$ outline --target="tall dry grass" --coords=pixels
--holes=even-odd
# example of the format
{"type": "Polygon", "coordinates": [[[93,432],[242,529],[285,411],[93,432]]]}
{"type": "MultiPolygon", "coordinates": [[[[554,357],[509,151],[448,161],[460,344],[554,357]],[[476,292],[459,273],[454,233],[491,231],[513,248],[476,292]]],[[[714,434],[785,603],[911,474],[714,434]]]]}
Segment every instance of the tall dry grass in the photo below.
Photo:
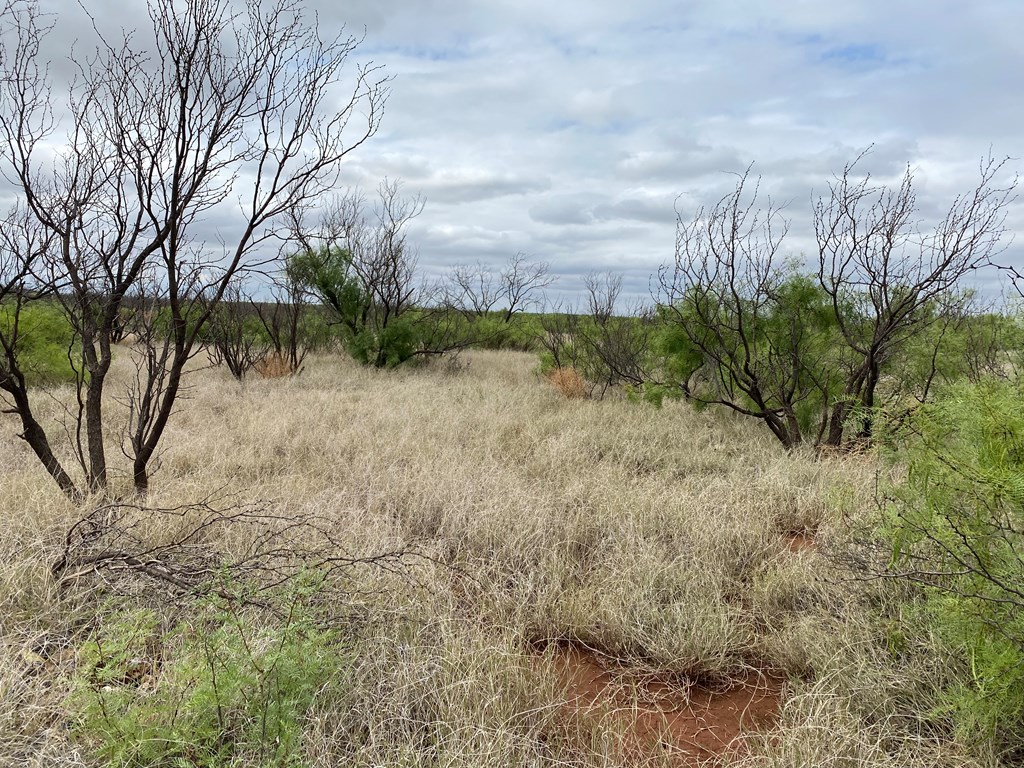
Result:
{"type": "MultiPolygon", "coordinates": [[[[784,530],[815,530],[822,549],[844,547],[847,518],[871,506],[875,470],[870,461],[817,460],[808,453],[785,453],[753,424],[671,403],[659,410],[619,400],[568,399],[533,373],[535,360],[526,354],[473,352],[459,376],[429,369],[371,371],[331,358],[310,359],[302,376],[236,382],[219,370],[197,371],[166,435],[148,503],[167,507],[216,495],[242,501],[268,500],[278,512],[328,515],[347,553],[363,554],[412,545],[437,561],[416,566],[414,583],[371,569],[354,572],[350,600],[365,621],[355,629],[352,665],[320,697],[308,724],[305,748],[313,765],[608,766],[630,764],[619,733],[598,728],[586,738],[569,738],[558,724],[560,683],[538,671],[534,649],[539,640],[580,640],[639,668],[719,682],[751,667],[771,667],[789,676],[781,728],[767,737],[751,737],[750,765],[962,765],[965,760],[924,723],[934,685],[945,667],[926,637],[893,654],[874,610],[897,599],[882,586],[842,578],[819,552],[791,553],[780,536],[784,530]]],[[[59,496],[4,416],[0,434],[0,763],[12,765],[90,765],[67,729],[64,697],[77,639],[105,617],[85,593],[58,594],[49,571],[68,525],[81,513],[59,496]],[[39,652],[47,644],[70,647],[72,661],[62,664],[39,652]]],[[[62,391],[38,401],[50,424],[60,419],[62,391]]],[[[128,490],[129,477],[115,473],[115,489],[128,490]]],[[[128,376],[130,365],[122,359],[115,375],[128,376]]],[[[669,759],[652,754],[652,766],[669,759]]]]}

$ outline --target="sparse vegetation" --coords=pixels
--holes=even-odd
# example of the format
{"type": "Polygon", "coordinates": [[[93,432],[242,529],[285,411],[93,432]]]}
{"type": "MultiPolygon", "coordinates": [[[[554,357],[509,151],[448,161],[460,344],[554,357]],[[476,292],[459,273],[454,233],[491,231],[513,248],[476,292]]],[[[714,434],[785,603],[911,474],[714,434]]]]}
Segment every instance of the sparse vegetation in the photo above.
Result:
{"type": "MultiPolygon", "coordinates": [[[[467,368],[454,378],[440,370],[376,371],[317,355],[301,377],[249,381],[244,388],[218,368],[197,373],[189,406],[172,425],[158,480],[146,503],[163,509],[231,490],[238,502],[263,501],[284,520],[313,515],[330,521],[333,552],[349,557],[413,547],[424,557],[392,566],[345,569],[327,601],[304,592],[301,609],[334,635],[294,634],[283,610],[237,608],[240,626],[217,597],[168,600],[160,582],[113,565],[118,581],[78,577],[56,590],[51,572],[79,510],[48,486],[24,445],[2,454],[3,695],[0,700],[3,760],[70,765],[108,757],[129,765],[135,727],[148,729],[150,749],[167,751],[186,738],[256,766],[278,747],[259,743],[246,686],[258,686],[265,653],[288,635],[299,679],[320,681],[297,692],[286,729],[301,729],[288,757],[299,765],[435,764],[440,757],[475,766],[636,764],[627,718],[594,716],[565,722],[566,681],[547,670],[566,641],[597,649],[620,665],[616,686],[641,702],[650,675],[720,686],[752,669],[770,669],[785,680],[780,725],[768,738],[747,735],[748,762],[790,766],[801,757],[868,764],[965,765],[970,753],[943,712],[946,693],[966,671],[943,636],[920,631],[901,584],[836,578],[831,554],[847,547],[849,519],[870,519],[876,468],[872,458],[838,460],[782,451],[750,422],[669,402],[659,411],[618,398],[571,402],[535,375],[530,354],[472,351],[467,368]],[[234,683],[218,690],[232,724],[217,742],[213,708],[183,706],[214,695],[202,661],[208,651],[234,683]],[[114,662],[105,673],[122,679],[88,689],[100,644],[108,648],[118,636],[131,644],[128,673],[114,662]],[[813,531],[819,550],[791,553],[781,535],[790,530],[813,531]]],[[[207,565],[244,561],[259,528],[233,526],[214,537],[189,539],[178,555],[207,565]]],[[[174,515],[120,517],[135,541],[163,546],[184,529],[174,515]]],[[[308,551],[311,532],[280,530],[295,552],[308,551]]],[[[655,766],[672,754],[672,746],[643,759],[655,766]]],[[[131,364],[122,358],[113,375],[131,375],[131,364]]]]}
{"type": "MultiPolygon", "coordinates": [[[[150,0],[151,46],[126,31],[71,59],[77,74],[63,111],[52,108],[51,69],[39,57],[52,26],[36,0],[0,0],[0,167],[16,199],[0,226],[0,766],[310,768],[332,766],[808,766],[1007,767],[1024,761],[1024,432],[1020,317],[983,308],[961,280],[999,256],[1018,180],[1005,178],[1008,160],[983,159],[977,184],[921,228],[910,168],[895,185],[875,184],[846,164],[812,210],[817,252],[808,261],[783,251],[788,224],[770,201],[762,208],[749,170],[717,205],[678,215],[675,257],[657,273],[654,304],[622,302],[622,276],[598,271],[584,277],[585,308],[531,314],[554,281],[551,264],[515,253],[503,267],[455,265],[440,282],[423,282],[409,228],[425,201],[385,179],[372,206],[355,190],[333,194],[340,161],[378,130],[388,82],[374,64],[355,69],[346,99],[333,102],[356,37],[324,39],[296,3],[150,0]],[[224,255],[211,258],[201,230],[242,187],[238,217],[222,227],[224,255]]],[[[1024,296],[1019,269],[1004,265],[1014,287],[1024,296]]]]}
{"type": "Polygon", "coordinates": [[[285,618],[267,623],[217,597],[198,602],[184,622],[161,628],[157,615],[144,609],[124,614],[115,609],[79,648],[69,701],[74,733],[85,745],[95,745],[95,753],[109,764],[128,767],[186,765],[208,768],[229,764],[260,766],[294,765],[301,750],[304,721],[314,700],[342,676],[347,661],[339,632],[320,627],[308,606],[316,587],[296,590],[280,607],[285,618]]]}

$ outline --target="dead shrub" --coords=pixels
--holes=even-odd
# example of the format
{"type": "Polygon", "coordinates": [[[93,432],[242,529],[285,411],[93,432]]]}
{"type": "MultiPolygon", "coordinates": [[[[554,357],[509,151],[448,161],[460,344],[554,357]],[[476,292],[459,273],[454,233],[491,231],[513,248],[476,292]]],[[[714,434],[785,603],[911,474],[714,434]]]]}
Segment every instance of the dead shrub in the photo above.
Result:
{"type": "Polygon", "coordinates": [[[552,370],[547,377],[552,386],[568,399],[580,399],[589,397],[589,388],[586,382],[574,367],[564,367],[552,370]]]}
{"type": "Polygon", "coordinates": [[[280,352],[275,351],[269,354],[253,366],[256,371],[262,378],[276,378],[290,376],[296,373],[298,369],[294,366],[288,356],[280,352]]]}

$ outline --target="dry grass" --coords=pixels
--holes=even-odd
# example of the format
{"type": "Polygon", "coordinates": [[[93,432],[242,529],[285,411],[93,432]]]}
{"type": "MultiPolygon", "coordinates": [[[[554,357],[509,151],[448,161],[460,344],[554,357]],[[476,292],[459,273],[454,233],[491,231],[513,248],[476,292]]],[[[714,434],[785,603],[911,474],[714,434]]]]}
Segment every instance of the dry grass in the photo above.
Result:
{"type": "MultiPolygon", "coordinates": [[[[411,544],[451,567],[418,566],[418,589],[372,569],[354,574],[351,599],[370,620],[354,630],[353,662],[341,682],[319,700],[308,723],[305,748],[313,765],[611,766],[628,764],[620,734],[609,729],[571,740],[558,725],[559,684],[539,674],[530,649],[536,641],[571,637],[644,669],[714,681],[756,666],[789,675],[783,727],[768,738],[751,737],[750,765],[962,765],[962,758],[924,738],[914,714],[929,708],[928,692],[942,669],[926,639],[894,658],[869,607],[893,598],[876,586],[838,579],[825,558],[814,552],[791,554],[779,535],[785,530],[814,530],[823,548],[841,547],[846,534],[840,513],[854,512],[870,500],[875,469],[868,461],[819,461],[809,454],[785,453],[753,424],[671,403],[661,410],[617,400],[566,399],[562,385],[548,386],[532,373],[536,360],[524,354],[474,352],[458,377],[431,370],[369,371],[328,357],[310,360],[304,376],[235,382],[222,371],[199,371],[166,436],[150,504],[167,507],[226,492],[243,501],[270,500],[279,512],[328,514],[347,551],[358,554],[411,544]]],[[[78,513],[59,497],[4,416],[0,432],[0,765],[89,765],[66,732],[64,697],[69,668],[32,656],[42,644],[72,644],[96,618],[83,595],[59,596],[48,573],[64,531],[78,513]]],[[[39,400],[51,423],[60,412],[55,400],[39,400]]]]}

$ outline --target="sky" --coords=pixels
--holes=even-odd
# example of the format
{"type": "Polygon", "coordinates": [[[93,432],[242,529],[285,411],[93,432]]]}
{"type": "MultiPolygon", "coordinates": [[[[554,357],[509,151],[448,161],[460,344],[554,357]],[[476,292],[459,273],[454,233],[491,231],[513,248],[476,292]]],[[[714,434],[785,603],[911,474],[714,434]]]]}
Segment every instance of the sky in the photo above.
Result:
{"type": "MultiPolygon", "coordinates": [[[[914,171],[923,227],[977,182],[979,161],[987,154],[1012,157],[1008,169],[1024,171],[1024,3],[1019,0],[704,1],[612,0],[307,0],[325,37],[342,30],[365,37],[353,60],[383,65],[393,79],[381,131],[351,155],[342,172],[342,182],[371,192],[383,177],[401,180],[406,193],[422,195],[427,205],[411,230],[424,274],[437,275],[453,264],[481,262],[497,266],[517,252],[548,263],[559,278],[557,295],[573,299],[588,271],[622,272],[628,296],[648,299],[651,274],[673,257],[677,209],[686,218],[733,187],[736,175],[749,166],[792,224],[784,253],[813,256],[812,202],[841,167],[872,146],[860,168],[881,180],[896,179],[908,166],[914,171]]],[[[83,0],[99,19],[129,26],[145,17],[141,0],[83,0]]],[[[73,0],[44,0],[44,6],[60,14],[53,42],[65,46],[82,31],[82,13],[73,0]]],[[[1024,203],[1013,204],[1007,224],[1016,237],[1002,258],[1024,265],[1024,203]]],[[[981,284],[994,291],[994,277],[980,276],[981,284]]]]}

